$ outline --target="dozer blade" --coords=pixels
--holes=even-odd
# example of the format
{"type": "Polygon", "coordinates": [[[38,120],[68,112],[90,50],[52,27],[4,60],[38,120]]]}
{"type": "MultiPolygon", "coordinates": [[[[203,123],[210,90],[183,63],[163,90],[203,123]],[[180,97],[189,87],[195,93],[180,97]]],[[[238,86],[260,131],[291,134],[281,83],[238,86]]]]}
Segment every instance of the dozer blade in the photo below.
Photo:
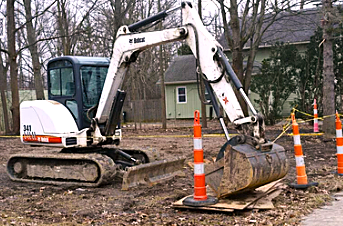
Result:
{"type": "Polygon", "coordinates": [[[177,175],[183,175],[182,169],[184,165],[185,157],[178,157],[170,160],[162,160],[130,167],[127,168],[123,176],[122,190],[127,190],[132,187],[135,187],[139,185],[152,185],[172,178],[177,175]]]}
{"type": "Polygon", "coordinates": [[[53,154],[36,154],[19,154],[11,156],[7,164],[7,172],[11,180],[16,181],[41,183],[59,185],[72,185],[81,186],[96,187],[102,184],[106,184],[113,181],[118,171],[118,166],[114,163],[112,159],[107,156],[99,154],[65,154],[61,153],[53,154]]]}
{"type": "Polygon", "coordinates": [[[269,144],[273,147],[268,151],[263,151],[255,149],[254,147],[248,144],[240,144],[232,146],[230,144],[226,144],[224,157],[220,159],[215,163],[206,165],[205,169],[206,177],[206,182],[215,192],[218,198],[227,196],[253,189],[268,183],[279,179],[283,177],[287,174],[289,168],[289,164],[284,148],[276,144],[269,144]]]}

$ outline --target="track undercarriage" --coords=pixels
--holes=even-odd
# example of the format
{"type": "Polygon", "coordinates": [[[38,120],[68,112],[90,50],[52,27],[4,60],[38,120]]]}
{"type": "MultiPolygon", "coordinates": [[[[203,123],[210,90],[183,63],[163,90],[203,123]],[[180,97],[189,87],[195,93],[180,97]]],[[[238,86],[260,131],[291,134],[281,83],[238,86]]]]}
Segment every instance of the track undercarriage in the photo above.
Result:
{"type": "Polygon", "coordinates": [[[111,183],[115,180],[122,179],[122,189],[126,190],[141,184],[151,184],[171,178],[176,175],[180,174],[184,161],[182,157],[169,160],[159,160],[159,156],[154,149],[146,150],[123,150],[115,148],[86,148],[82,149],[75,148],[63,149],[60,153],[37,154],[39,153],[12,155],[7,164],[7,171],[12,181],[43,183],[58,185],[67,185],[96,187],[105,184],[111,183]]]}

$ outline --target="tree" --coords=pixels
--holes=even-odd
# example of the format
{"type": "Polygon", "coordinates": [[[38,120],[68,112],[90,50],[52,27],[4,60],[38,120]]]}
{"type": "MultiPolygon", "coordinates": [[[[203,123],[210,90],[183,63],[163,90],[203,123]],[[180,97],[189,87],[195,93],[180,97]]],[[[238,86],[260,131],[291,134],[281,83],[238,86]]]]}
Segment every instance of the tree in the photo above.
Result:
{"type": "MultiPolygon", "coordinates": [[[[334,14],[331,0],[322,0],[323,8],[323,41],[324,39],[323,46],[323,106],[323,114],[326,116],[330,115],[334,115],[335,111],[335,99],[334,84],[335,76],[334,78],[333,57],[332,32],[333,31],[332,22],[334,14]]],[[[326,136],[330,137],[335,135],[335,121],[334,117],[325,117],[323,125],[323,130],[326,136]]]]}
{"type": "Polygon", "coordinates": [[[323,56],[322,58],[323,46],[319,44],[322,42],[322,29],[318,28],[315,33],[310,39],[310,43],[307,45],[307,49],[301,61],[299,61],[298,68],[299,71],[298,76],[296,79],[298,88],[296,91],[297,97],[293,103],[294,106],[297,106],[298,109],[304,112],[313,112],[313,100],[316,99],[319,107],[317,112],[322,115],[322,98],[323,94],[322,91],[323,78],[322,74],[323,64],[323,56]]]}
{"type": "Polygon", "coordinates": [[[58,51],[59,55],[77,55],[77,48],[78,42],[80,38],[84,32],[82,29],[83,24],[87,19],[94,8],[98,4],[98,0],[91,2],[91,6],[87,9],[80,13],[75,5],[73,9],[76,13],[72,14],[69,5],[74,2],[67,0],[57,0],[57,29],[59,33],[59,38],[58,51]],[[78,19],[80,16],[82,20],[78,21],[78,19]]]}
{"type": "MultiPolygon", "coordinates": [[[[162,55],[163,50],[163,46],[161,44],[159,47],[159,55],[160,73],[160,78],[161,96],[161,104],[162,108],[161,112],[162,128],[163,129],[167,129],[166,116],[166,110],[165,89],[164,76],[163,63],[163,53],[162,55]]],[[[158,11],[162,11],[161,4],[161,0],[158,0],[158,11]]],[[[162,28],[162,23],[160,23],[160,27],[159,25],[160,31],[162,28]]]]}
{"type": "Polygon", "coordinates": [[[3,114],[4,118],[5,132],[6,134],[10,133],[9,118],[8,114],[7,101],[5,92],[7,91],[7,76],[8,65],[4,66],[3,61],[2,55],[0,53],[0,90],[2,106],[3,114]]]}
{"type": "MultiPolygon", "coordinates": [[[[287,1],[280,1],[270,2],[266,0],[254,1],[249,0],[245,1],[230,0],[230,5],[228,6],[224,4],[224,0],[217,0],[221,7],[221,11],[224,29],[224,34],[229,46],[230,50],[232,53],[232,67],[240,80],[246,93],[248,93],[250,87],[254,61],[259,44],[260,46],[261,39],[265,31],[273,24],[280,12],[288,8],[287,1]],[[243,68],[243,59],[244,61],[243,49],[246,44],[249,48],[249,51],[247,55],[247,62],[246,69],[243,68]],[[227,22],[228,12],[231,20],[227,22]]],[[[244,114],[248,116],[248,109],[246,104],[240,94],[236,91],[236,95],[242,107],[244,114]]]]}
{"type": "Polygon", "coordinates": [[[17,53],[15,47],[16,43],[15,42],[16,39],[15,34],[16,31],[15,26],[15,13],[14,6],[15,0],[7,0],[7,29],[8,51],[9,58],[10,76],[10,81],[12,100],[12,105],[11,109],[12,117],[12,123],[13,127],[12,132],[15,134],[19,134],[20,124],[19,101],[18,78],[18,72],[17,57],[17,53]]]}
{"type": "MultiPolygon", "coordinates": [[[[165,98],[163,97],[165,89],[163,83],[164,77],[164,73],[169,63],[177,48],[172,44],[164,44],[140,53],[134,65],[129,69],[123,84],[123,89],[127,91],[127,100],[142,100],[152,98],[161,100],[161,112],[159,111],[163,129],[167,128],[166,119],[166,111],[164,110],[165,98]],[[157,81],[159,81],[158,91],[156,85],[157,81]],[[137,92],[136,96],[132,95],[137,92]]],[[[159,11],[170,9],[175,3],[175,1],[161,1],[154,2],[149,0],[147,5],[145,1],[137,1],[136,4],[137,9],[132,11],[133,15],[129,14],[129,18],[132,18],[131,23],[139,21],[155,14],[159,11]]],[[[147,26],[140,29],[140,31],[145,32],[164,29],[171,26],[174,27],[177,20],[171,16],[158,23],[154,23],[155,26],[147,26]]]]}
{"type": "Polygon", "coordinates": [[[262,65],[261,74],[254,76],[252,80],[251,91],[256,92],[260,98],[254,101],[259,104],[262,113],[265,117],[266,124],[274,125],[276,121],[279,117],[280,119],[284,103],[296,88],[296,78],[299,72],[298,67],[302,61],[301,57],[294,45],[286,45],[277,43],[272,49],[270,57],[262,61],[262,65]]]}
{"type": "MultiPolygon", "coordinates": [[[[201,116],[202,126],[203,128],[207,128],[207,122],[206,109],[206,105],[203,100],[205,100],[206,99],[202,97],[205,97],[205,85],[203,80],[201,77],[200,81],[200,85],[201,87],[200,91],[202,96],[201,101],[201,116]]],[[[198,0],[198,11],[201,21],[202,19],[202,0],[198,0]]]]}
{"type": "Polygon", "coordinates": [[[41,72],[41,66],[39,61],[39,57],[38,48],[36,41],[37,40],[35,32],[33,27],[32,18],[33,20],[31,9],[31,0],[24,0],[24,4],[26,15],[26,26],[28,43],[31,56],[34,76],[34,80],[36,95],[37,100],[41,100],[45,99],[44,96],[44,89],[42,77],[41,72]]]}
{"type": "Polygon", "coordinates": [[[335,78],[337,82],[335,87],[336,99],[337,100],[338,100],[336,104],[336,108],[339,112],[343,112],[343,60],[343,54],[342,56],[343,50],[343,25],[341,24],[337,26],[334,32],[334,41],[333,46],[334,70],[335,78]]]}

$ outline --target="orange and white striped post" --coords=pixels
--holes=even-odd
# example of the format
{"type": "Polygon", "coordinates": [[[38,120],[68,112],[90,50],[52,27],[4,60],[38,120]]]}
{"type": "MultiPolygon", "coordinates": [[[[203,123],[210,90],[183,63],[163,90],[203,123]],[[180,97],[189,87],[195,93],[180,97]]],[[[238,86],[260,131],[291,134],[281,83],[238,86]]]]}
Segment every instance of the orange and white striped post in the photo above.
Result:
{"type": "Polygon", "coordinates": [[[206,191],[205,178],[204,165],[203,156],[202,139],[202,135],[201,126],[199,120],[199,111],[195,111],[194,124],[194,135],[193,139],[194,145],[194,199],[197,200],[206,200],[207,198],[206,191]]]}
{"type": "Polygon", "coordinates": [[[201,206],[212,205],[217,203],[217,198],[211,196],[207,196],[206,189],[205,177],[204,164],[203,156],[202,139],[202,134],[200,122],[200,113],[197,109],[194,113],[194,136],[193,140],[194,144],[194,193],[193,197],[188,197],[182,201],[184,205],[193,206],[201,206]]]}
{"type": "Polygon", "coordinates": [[[314,130],[315,134],[317,132],[319,132],[318,119],[318,113],[316,99],[314,99],[314,104],[313,102],[314,110],[314,130]]]}
{"type": "Polygon", "coordinates": [[[337,158],[337,174],[341,176],[343,176],[343,144],[342,127],[342,123],[339,116],[338,112],[336,110],[336,122],[335,120],[336,128],[336,136],[337,158]]]}
{"type": "Polygon", "coordinates": [[[298,123],[296,122],[294,113],[291,113],[292,121],[293,134],[294,146],[295,157],[296,163],[297,183],[293,183],[292,182],[291,187],[298,188],[306,188],[310,186],[315,186],[319,184],[315,182],[308,183],[308,180],[306,172],[305,164],[301,142],[300,136],[298,123]]]}

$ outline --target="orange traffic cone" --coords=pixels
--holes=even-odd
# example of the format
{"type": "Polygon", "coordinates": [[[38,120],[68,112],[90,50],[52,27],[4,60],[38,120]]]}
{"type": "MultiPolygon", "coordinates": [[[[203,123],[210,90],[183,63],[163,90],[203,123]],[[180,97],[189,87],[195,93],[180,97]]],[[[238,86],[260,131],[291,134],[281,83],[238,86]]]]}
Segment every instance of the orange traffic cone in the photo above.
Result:
{"type": "Polygon", "coordinates": [[[308,180],[305,167],[305,163],[302,149],[300,136],[298,123],[296,122],[294,113],[291,114],[292,120],[293,135],[294,143],[294,148],[296,164],[297,179],[297,183],[293,183],[289,185],[292,187],[297,188],[306,188],[312,186],[316,186],[319,184],[316,182],[312,182],[308,183],[308,180]]]}
{"type": "Polygon", "coordinates": [[[336,113],[336,136],[337,158],[337,174],[341,176],[343,176],[343,143],[342,128],[342,124],[339,116],[337,110],[336,113]]]}
{"type": "Polygon", "coordinates": [[[194,114],[194,193],[193,197],[189,197],[183,200],[183,204],[190,206],[201,206],[212,205],[218,202],[217,198],[211,196],[207,196],[206,190],[205,177],[204,166],[203,155],[202,140],[200,120],[200,113],[197,109],[194,114]]]}
{"type": "Polygon", "coordinates": [[[314,107],[314,132],[319,132],[318,119],[318,113],[316,99],[314,99],[314,105],[313,103],[314,107]]]}

